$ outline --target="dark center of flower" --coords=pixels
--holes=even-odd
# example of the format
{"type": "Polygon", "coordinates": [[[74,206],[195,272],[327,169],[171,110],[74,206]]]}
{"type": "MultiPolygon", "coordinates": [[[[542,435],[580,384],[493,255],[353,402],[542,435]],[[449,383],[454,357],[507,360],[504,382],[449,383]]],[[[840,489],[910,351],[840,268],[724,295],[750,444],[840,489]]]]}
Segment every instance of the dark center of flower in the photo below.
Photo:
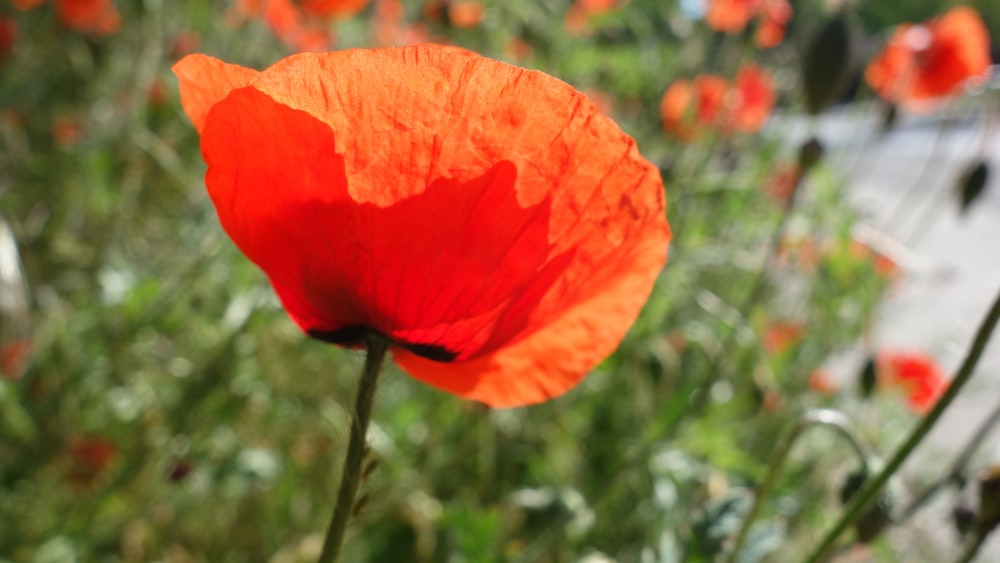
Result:
{"type": "MultiPolygon", "coordinates": [[[[364,345],[367,335],[371,328],[363,325],[352,325],[333,330],[310,329],[307,334],[314,339],[344,347],[356,347],[364,345]]],[[[457,357],[457,353],[438,345],[392,341],[392,345],[405,349],[419,356],[433,361],[444,362],[451,362],[457,357]]]]}

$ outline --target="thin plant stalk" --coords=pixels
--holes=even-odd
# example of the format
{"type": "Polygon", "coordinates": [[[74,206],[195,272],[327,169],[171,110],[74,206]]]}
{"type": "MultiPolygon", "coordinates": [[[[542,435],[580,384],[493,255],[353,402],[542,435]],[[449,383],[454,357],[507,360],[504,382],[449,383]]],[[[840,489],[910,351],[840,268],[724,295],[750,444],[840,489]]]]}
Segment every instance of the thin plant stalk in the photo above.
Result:
{"type": "Polygon", "coordinates": [[[957,484],[962,481],[968,465],[972,457],[984,441],[993,431],[1000,422],[1000,404],[997,404],[991,414],[979,427],[956,458],[949,471],[920,494],[901,512],[900,522],[904,522],[914,515],[922,507],[944,488],[950,484],[957,484]]]}
{"type": "Polygon", "coordinates": [[[360,480],[362,464],[366,448],[366,436],[371,414],[377,382],[389,343],[385,337],[374,332],[370,332],[366,341],[367,353],[355,401],[351,424],[350,437],[334,510],[324,541],[318,563],[334,563],[341,549],[348,521],[352,513],[355,498],[360,480]]]}
{"type": "Polygon", "coordinates": [[[791,448],[808,428],[815,426],[826,426],[835,430],[849,441],[865,471],[868,467],[869,452],[854,433],[849,419],[841,412],[829,409],[811,409],[803,414],[778,446],[771,458],[767,474],[757,492],[736,536],[726,561],[728,563],[735,563],[745,541],[765,498],[769,496],[777,481],[791,448]]]}
{"type": "Polygon", "coordinates": [[[883,224],[881,230],[888,233],[901,221],[905,224],[914,210],[914,206],[919,204],[916,199],[919,194],[921,186],[925,184],[928,174],[933,170],[939,169],[942,165],[944,151],[941,146],[944,139],[950,131],[953,119],[949,112],[940,125],[931,146],[931,150],[922,167],[897,203],[887,219],[883,224]]]}
{"type": "Polygon", "coordinates": [[[991,307],[976,333],[967,355],[954,378],[946,391],[932,409],[921,421],[891,458],[877,477],[866,482],[864,486],[854,497],[840,518],[823,538],[818,546],[806,560],[809,563],[818,563],[833,546],[842,533],[853,523],[886,483],[935,425],[943,413],[970,379],[1000,318],[1000,293],[998,293],[991,307]]]}
{"type": "Polygon", "coordinates": [[[972,562],[978,553],[981,547],[985,542],[989,535],[989,530],[981,530],[971,534],[963,544],[962,551],[956,561],[956,563],[968,563],[972,562]]]}

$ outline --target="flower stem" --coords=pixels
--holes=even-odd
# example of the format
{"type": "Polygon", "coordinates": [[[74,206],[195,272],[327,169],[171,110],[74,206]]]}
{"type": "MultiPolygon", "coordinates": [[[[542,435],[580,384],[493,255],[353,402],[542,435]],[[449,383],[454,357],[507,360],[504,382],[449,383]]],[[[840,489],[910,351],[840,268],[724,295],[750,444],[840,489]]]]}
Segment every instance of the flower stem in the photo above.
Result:
{"type": "Polygon", "coordinates": [[[967,474],[969,463],[984,441],[1000,423],[1000,404],[998,404],[989,416],[979,427],[966,444],[951,466],[950,470],[919,495],[901,512],[899,523],[904,522],[914,515],[940,491],[949,485],[960,485],[967,474]]]}
{"type": "Polygon", "coordinates": [[[324,541],[322,552],[318,560],[319,563],[334,563],[340,551],[348,521],[351,514],[360,479],[361,469],[366,447],[366,435],[372,409],[377,382],[389,343],[385,337],[375,332],[370,332],[366,341],[367,353],[355,401],[349,443],[333,514],[324,541]]]}
{"type": "Polygon", "coordinates": [[[899,448],[877,477],[868,481],[853,499],[841,517],[822,540],[820,544],[806,560],[809,563],[818,563],[846,529],[853,523],[909,455],[930,431],[946,409],[971,377],[1000,317],[1000,294],[999,292],[989,311],[977,331],[967,355],[947,390],[935,405],[899,448]]]}
{"type": "Polygon", "coordinates": [[[854,433],[849,420],[843,413],[829,409],[813,409],[803,413],[772,455],[767,475],[756,493],[751,506],[744,518],[727,558],[727,563],[734,563],[737,559],[751,527],[763,503],[764,499],[768,497],[775,484],[783,466],[792,447],[805,430],[816,425],[831,427],[843,436],[854,449],[863,469],[867,469],[870,454],[854,433]]]}

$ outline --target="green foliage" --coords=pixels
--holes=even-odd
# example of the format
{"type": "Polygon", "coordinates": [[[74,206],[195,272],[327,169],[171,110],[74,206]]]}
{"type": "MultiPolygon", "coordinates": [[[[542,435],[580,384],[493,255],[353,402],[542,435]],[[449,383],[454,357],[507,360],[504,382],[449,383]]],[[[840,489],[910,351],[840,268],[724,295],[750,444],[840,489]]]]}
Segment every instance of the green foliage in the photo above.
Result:
{"type": "MultiPolygon", "coordinates": [[[[13,15],[20,32],[12,54],[0,63],[0,208],[16,236],[31,292],[31,357],[23,377],[0,379],[0,554],[12,561],[294,561],[314,559],[329,514],[347,437],[348,411],[361,362],[357,354],[306,340],[284,315],[264,276],[224,238],[205,190],[197,136],[183,116],[170,70],[181,34],[196,32],[202,52],[261,69],[286,53],[261,21],[228,24],[226,4],[189,1],[118,2],[124,25],[113,37],[92,37],[59,28],[51,6],[13,15]]],[[[432,35],[503,59],[512,39],[527,41],[532,52],[517,62],[552,73],[582,89],[603,90],[615,103],[612,113],[664,173],[675,239],[669,263],[642,316],[618,352],[569,395],[535,407],[497,412],[444,395],[389,367],[376,400],[370,459],[378,464],[364,482],[344,561],[570,561],[588,553],[604,553],[625,561],[710,561],[724,551],[770,461],[774,442],[805,409],[851,399],[811,391],[807,376],[860,335],[887,284],[869,257],[851,252],[854,215],[842,199],[838,176],[821,162],[802,182],[793,207],[763,189],[796,151],[781,134],[720,136],[685,145],[663,137],[658,106],[664,89],[675,78],[709,70],[731,76],[743,57],[795,60],[791,52],[753,53],[743,37],[721,37],[682,17],[675,5],[635,0],[627,8],[594,17],[582,37],[563,29],[569,1],[490,2],[481,28],[458,30],[441,21],[422,21],[432,35]],[[767,349],[769,326],[788,319],[804,329],[780,349],[767,349]],[[805,246],[823,250],[813,264],[805,246]]],[[[835,494],[828,477],[847,471],[842,452],[812,451],[787,469],[778,501],[768,503],[740,561],[786,560],[815,532],[835,494]]],[[[343,47],[372,44],[374,8],[356,18],[330,23],[343,47]]],[[[419,6],[407,3],[405,22],[421,20],[419,6]]]]}

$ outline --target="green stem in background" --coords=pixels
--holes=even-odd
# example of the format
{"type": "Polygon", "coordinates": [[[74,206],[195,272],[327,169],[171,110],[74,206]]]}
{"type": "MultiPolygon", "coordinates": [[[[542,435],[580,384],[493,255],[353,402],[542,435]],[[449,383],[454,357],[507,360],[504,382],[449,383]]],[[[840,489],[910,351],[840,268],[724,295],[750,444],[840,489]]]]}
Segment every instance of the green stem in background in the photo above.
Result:
{"type": "MultiPolygon", "coordinates": [[[[887,219],[882,225],[880,230],[887,233],[891,233],[891,229],[900,221],[906,222],[917,202],[914,201],[931,170],[939,170],[943,164],[942,157],[944,152],[941,147],[943,139],[950,130],[953,120],[949,111],[942,121],[934,140],[929,155],[924,161],[924,165],[904,193],[887,219]]],[[[930,190],[931,198],[935,193],[930,190]]]]}
{"type": "Polygon", "coordinates": [[[1000,404],[998,404],[987,419],[983,421],[976,431],[956,458],[948,472],[919,495],[901,512],[900,522],[904,522],[917,513],[919,509],[932,499],[937,493],[950,484],[960,484],[964,479],[970,460],[985,439],[996,427],[1000,420],[1000,404]]]}
{"type": "Polygon", "coordinates": [[[319,563],[332,563],[336,561],[342,544],[347,524],[353,509],[354,501],[360,480],[362,463],[366,447],[366,435],[372,409],[377,382],[389,343],[385,337],[373,331],[368,334],[366,342],[367,353],[355,401],[354,411],[352,417],[349,443],[333,514],[327,530],[319,563]]]}
{"type": "Polygon", "coordinates": [[[933,427],[950,404],[970,379],[1000,317],[1000,293],[998,293],[989,311],[977,331],[967,355],[947,390],[935,405],[899,448],[878,476],[866,482],[864,486],[854,497],[840,518],[821,541],[819,545],[806,560],[809,563],[817,563],[821,560],[843,532],[856,520],[881,489],[933,427]]]}
{"type": "Polygon", "coordinates": [[[753,523],[765,499],[769,496],[776,483],[785,462],[792,447],[805,430],[814,426],[825,426],[834,429],[848,441],[855,451],[863,470],[867,471],[870,453],[855,435],[848,417],[841,412],[829,409],[812,409],[803,413],[772,455],[767,474],[759,488],[735,538],[732,547],[726,560],[727,563],[735,563],[753,523]]]}
{"type": "Polygon", "coordinates": [[[731,351],[736,341],[742,323],[747,323],[753,308],[763,296],[768,284],[768,274],[780,250],[782,238],[795,208],[796,197],[805,174],[801,170],[796,177],[794,187],[782,210],[781,215],[770,239],[762,265],[750,289],[742,302],[736,310],[737,314],[733,324],[729,326],[719,345],[708,358],[708,378],[701,386],[701,391],[694,397],[689,412],[691,417],[698,418],[708,405],[712,387],[718,382],[724,379],[721,364],[724,355],[731,351]]]}
{"type": "Polygon", "coordinates": [[[975,533],[970,535],[963,544],[962,551],[958,558],[956,559],[956,563],[970,563],[978,553],[981,547],[989,536],[989,530],[980,530],[975,533]]]}

